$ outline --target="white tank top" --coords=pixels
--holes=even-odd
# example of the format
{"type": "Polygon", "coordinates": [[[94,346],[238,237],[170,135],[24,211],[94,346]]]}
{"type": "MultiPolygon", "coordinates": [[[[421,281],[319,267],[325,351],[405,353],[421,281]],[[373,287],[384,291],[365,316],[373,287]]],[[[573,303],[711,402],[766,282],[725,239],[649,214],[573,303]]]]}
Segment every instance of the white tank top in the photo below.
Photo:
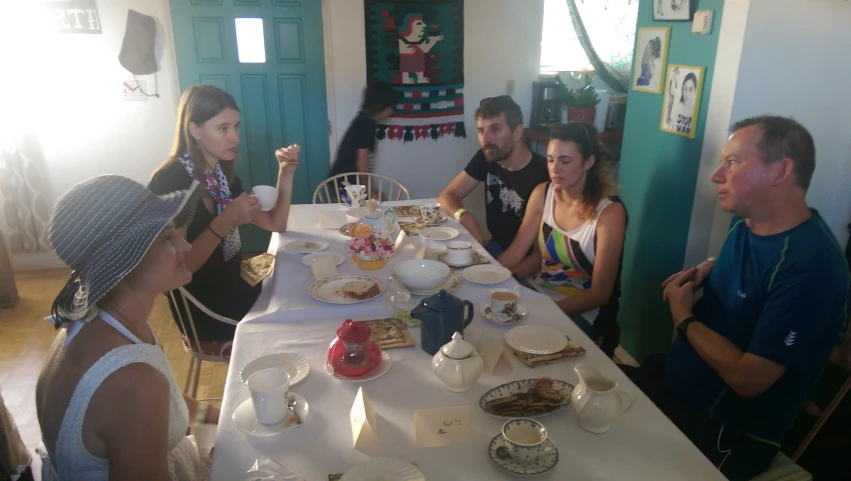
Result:
{"type": "MultiPolygon", "coordinates": [[[[609,198],[602,199],[596,209],[595,216],[573,231],[564,231],[558,227],[553,216],[553,209],[555,188],[551,183],[547,191],[541,227],[539,231],[538,243],[542,256],[541,270],[532,278],[532,284],[536,289],[557,301],[586,290],[591,286],[593,269],[596,256],[596,229],[600,214],[613,200],[609,198]]],[[[598,308],[581,314],[592,325],[599,312],[598,308]]]]}
{"type": "Polygon", "coordinates": [[[209,471],[201,462],[197,450],[186,436],[188,425],[188,410],[181,392],[174,379],[167,359],[159,343],[152,345],[144,343],[112,316],[101,310],[98,316],[134,343],[112,349],[91,366],[78,383],[67,409],[56,440],[55,452],[48,458],[43,458],[43,477],[45,481],[83,479],[97,481],[109,479],[109,460],[94,456],[86,450],[82,437],[82,426],[87,409],[93,395],[107,377],[122,367],[135,363],[143,363],[152,366],[166,377],[170,386],[170,398],[168,444],[169,453],[168,462],[169,472],[171,480],[190,481],[207,479],[209,471]]]}

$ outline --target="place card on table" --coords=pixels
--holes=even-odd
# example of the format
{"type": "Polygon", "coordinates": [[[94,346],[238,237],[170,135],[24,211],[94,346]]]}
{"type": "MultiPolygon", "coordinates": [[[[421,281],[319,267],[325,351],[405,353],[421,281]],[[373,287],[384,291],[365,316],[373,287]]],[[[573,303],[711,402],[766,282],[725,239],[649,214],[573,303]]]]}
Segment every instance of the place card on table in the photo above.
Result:
{"type": "Polygon", "coordinates": [[[310,267],[313,275],[316,280],[319,280],[339,274],[336,266],[336,261],[334,257],[330,256],[322,256],[317,258],[312,262],[310,267]]]}
{"type": "Polygon", "coordinates": [[[465,406],[420,410],[414,411],[414,425],[416,442],[420,446],[425,447],[444,446],[454,444],[470,442],[472,438],[469,407],[465,406]]]}
{"type": "Polygon", "coordinates": [[[427,250],[424,242],[421,242],[416,245],[415,246],[414,259],[421,260],[425,258],[427,250]]]}
{"type": "Polygon", "coordinates": [[[332,212],[323,212],[318,212],[319,219],[319,223],[321,228],[333,229],[338,229],[343,226],[346,222],[346,213],[344,212],[330,211],[332,212]]]}
{"type": "Polygon", "coordinates": [[[360,387],[350,412],[350,420],[352,429],[353,443],[355,447],[371,444],[373,445],[378,443],[377,426],[377,421],[372,403],[360,387]]]}
{"type": "MultiPolygon", "coordinates": [[[[505,349],[502,343],[494,338],[488,332],[483,332],[477,342],[477,352],[483,356],[484,372],[491,374],[498,363],[498,362],[503,356],[505,349]]],[[[511,369],[510,364],[508,362],[509,369],[511,369]]]]}
{"type": "Polygon", "coordinates": [[[407,245],[412,243],[408,235],[404,230],[400,230],[393,247],[394,252],[397,252],[404,248],[407,245]]]}

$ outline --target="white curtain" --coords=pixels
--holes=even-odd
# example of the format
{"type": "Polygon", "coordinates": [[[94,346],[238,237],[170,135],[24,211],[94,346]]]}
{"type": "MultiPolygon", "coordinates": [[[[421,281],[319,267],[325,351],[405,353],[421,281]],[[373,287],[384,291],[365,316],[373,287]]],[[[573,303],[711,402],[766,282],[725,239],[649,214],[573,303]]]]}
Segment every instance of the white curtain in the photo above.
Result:
{"type": "Polygon", "coordinates": [[[43,156],[37,140],[31,135],[24,135],[3,144],[0,148],[0,209],[6,225],[5,232],[11,254],[46,252],[51,250],[47,237],[47,229],[50,218],[50,203],[46,194],[47,188],[43,156]]]}

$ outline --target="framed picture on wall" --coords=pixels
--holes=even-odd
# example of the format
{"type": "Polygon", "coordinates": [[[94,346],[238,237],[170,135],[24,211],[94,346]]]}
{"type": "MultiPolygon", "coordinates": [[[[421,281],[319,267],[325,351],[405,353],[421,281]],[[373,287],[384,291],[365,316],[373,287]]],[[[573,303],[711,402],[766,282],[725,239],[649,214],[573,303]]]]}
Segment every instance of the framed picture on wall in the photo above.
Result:
{"type": "Polygon", "coordinates": [[[665,71],[670,33],[670,27],[643,27],[638,29],[635,54],[633,86],[633,90],[658,94],[662,91],[664,75],[665,71]]]}
{"type": "Polygon", "coordinates": [[[692,8],[692,0],[652,0],[653,4],[653,19],[656,21],[686,21],[691,20],[692,8]]]}
{"type": "Polygon", "coordinates": [[[675,64],[667,65],[666,87],[663,102],[660,130],[694,139],[696,132],[702,87],[705,71],[704,67],[675,64]]]}

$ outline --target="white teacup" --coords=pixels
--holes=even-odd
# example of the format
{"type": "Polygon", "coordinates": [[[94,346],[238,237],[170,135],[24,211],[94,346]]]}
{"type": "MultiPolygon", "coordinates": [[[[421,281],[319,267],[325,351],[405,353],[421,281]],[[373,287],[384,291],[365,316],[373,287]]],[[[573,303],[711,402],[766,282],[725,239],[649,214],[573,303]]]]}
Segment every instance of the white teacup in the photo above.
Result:
{"type": "Polygon", "coordinates": [[[439,220],[440,214],[440,209],[441,205],[438,203],[431,203],[429,204],[425,204],[421,206],[422,210],[422,217],[425,222],[430,224],[435,223],[439,220]]]}
{"type": "Polygon", "coordinates": [[[458,266],[466,265],[472,263],[472,243],[465,241],[451,241],[447,245],[446,261],[450,264],[458,266]]]}
{"type": "Polygon", "coordinates": [[[259,370],[251,375],[246,382],[250,392],[257,420],[262,424],[276,424],[284,420],[288,412],[288,392],[290,377],[286,370],[272,367],[259,370]]]}
{"type": "Polygon", "coordinates": [[[536,459],[551,449],[551,446],[545,446],[544,444],[547,438],[547,430],[545,426],[536,420],[527,418],[514,418],[505,422],[502,429],[502,434],[506,441],[507,447],[511,455],[512,459],[522,462],[528,462],[536,459]]]}
{"type": "Polygon", "coordinates": [[[277,201],[278,193],[277,188],[267,185],[256,185],[252,190],[254,195],[258,200],[261,206],[261,211],[268,211],[272,209],[277,201]]]}
{"type": "Polygon", "coordinates": [[[509,321],[517,314],[517,310],[520,294],[519,289],[498,288],[490,291],[489,296],[491,308],[491,315],[495,320],[502,321],[509,321]]]}

